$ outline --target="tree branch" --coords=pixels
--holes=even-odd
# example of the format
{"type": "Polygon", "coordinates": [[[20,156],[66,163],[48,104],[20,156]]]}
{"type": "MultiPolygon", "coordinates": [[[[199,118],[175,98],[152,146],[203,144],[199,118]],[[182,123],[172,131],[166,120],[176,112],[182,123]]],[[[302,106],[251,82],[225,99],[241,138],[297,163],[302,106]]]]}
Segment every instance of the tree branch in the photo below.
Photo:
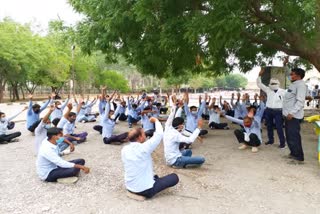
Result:
{"type": "Polygon", "coordinates": [[[249,39],[253,42],[255,43],[264,45],[270,48],[276,49],[284,52],[288,54],[289,55],[301,55],[301,53],[299,51],[295,50],[293,50],[278,43],[271,41],[259,38],[246,31],[243,31],[242,34],[243,35],[249,39]]]}

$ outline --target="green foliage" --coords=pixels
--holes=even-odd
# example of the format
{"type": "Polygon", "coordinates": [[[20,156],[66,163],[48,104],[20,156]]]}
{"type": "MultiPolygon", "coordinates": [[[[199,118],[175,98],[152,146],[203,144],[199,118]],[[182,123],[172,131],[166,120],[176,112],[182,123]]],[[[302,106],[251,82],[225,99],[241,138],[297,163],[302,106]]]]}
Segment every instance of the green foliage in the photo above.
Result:
{"type": "Polygon", "coordinates": [[[257,0],[252,1],[244,0],[212,0],[206,1],[200,0],[146,0],[128,1],[122,0],[88,1],[68,0],[78,12],[85,14],[87,18],[76,28],[79,33],[78,39],[84,50],[90,53],[95,50],[100,50],[108,54],[108,58],[112,60],[116,59],[117,54],[123,55],[128,62],[136,65],[139,71],[145,74],[151,74],[161,77],[167,77],[171,72],[175,75],[187,70],[193,73],[201,73],[206,72],[214,76],[232,72],[234,67],[238,67],[243,72],[247,72],[255,66],[263,66],[280,51],[284,52],[289,55],[299,56],[320,69],[320,4],[318,0],[289,0],[285,1],[257,0]]]}
{"type": "Polygon", "coordinates": [[[107,70],[96,73],[95,74],[94,85],[98,90],[100,87],[100,86],[104,85],[108,87],[108,89],[117,90],[121,91],[123,93],[129,92],[128,82],[122,75],[115,71],[105,71],[107,70]]]}
{"type": "Polygon", "coordinates": [[[243,75],[239,74],[230,74],[228,75],[219,77],[214,80],[214,87],[220,87],[237,88],[245,88],[248,83],[248,80],[243,75]]]}

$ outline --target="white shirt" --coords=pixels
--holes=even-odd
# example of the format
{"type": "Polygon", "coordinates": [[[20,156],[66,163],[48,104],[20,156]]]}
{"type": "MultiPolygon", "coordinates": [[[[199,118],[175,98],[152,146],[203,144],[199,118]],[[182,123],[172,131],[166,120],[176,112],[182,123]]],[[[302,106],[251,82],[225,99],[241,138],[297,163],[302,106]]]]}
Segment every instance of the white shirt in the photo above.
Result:
{"type": "Polygon", "coordinates": [[[115,123],[115,121],[109,118],[110,104],[108,100],[107,103],[105,107],[105,113],[103,114],[102,123],[102,137],[105,138],[105,137],[107,138],[111,137],[114,129],[115,123]]]}
{"type": "Polygon", "coordinates": [[[63,129],[64,125],[69,121],[64,117],[62,117],[57,125],[57,128],[63,129]]]}
{"type": "Polygon", "coordinates": [[[124,147],[121,152],[122,161],[124,165],[125,177],[125,182],[126,188],[130,191],[138,193],[148,189],[152,188],[154,183],[154,178],[152,158],[151,154],[156,148],[160,143],[163,136],[163,131],[160,121],[155,122],[156,130],[152,138],[147,141],[143,143],[136,142],[132,142],[124,147]]]}
{"type": "Polygon", "coordinates": [[[41,145],[42,141],[47,138],[47,129],[45,129],[46,124],[42,120],[38,126],[36,127],[35,132],[35,154],[37,155],[41,145]]]}
{"type": "Polygon", "coordinates": [[[72,123],[68,121],[67,121],[63,127],[63,135],[67,135],[68,134],[70,135],[74,133],[75,124],[74,122],[72,123]]]}
{"type": "Polygon", "coordinates": [[[279,88],[276,92],[271,89],[263,84],[261,81],[261,77],[259,76],[257,79],[257,86],[267,94],[267,98],[266,107],[269,108],[275,108],[280,109],[284,106],[283,105],[284,96],[286,92],[284,89],[279,88]]]}
{"type": "Polygon", "coordinates": [[[209,124],[212,122],[219,124],[220,124],[220,114],[218,113],[213,109],[209,109],[209,124]]]}
{"type": "Polygon", "coordinates": [[[194,132],[188,137],[184,136],[178,131],[174,128],[172,127],[172,123],[175,113],[175,107],[173,107],[169,116],[168,120],[166,121],[164,135],[163,141],[164,143],[164,152],[167,165],[172,165],[176,162],[177,158],[181,157],[182,155],[179,149],[179,144],[182,142],[190,144],[196,139],[200,132],[200,129],[196,128],[194,132]]]}
{"type": "Polygon", "coordinates": [[[36,165],[37,169],[37,173],[41,180],[45,180],[48,176],[50,172],[58,167],[58,166],[62,168],[73,168],[75,164],[67,161],[63,160],[58,154],[57,146],[51,143],[47,140],[44,140],[41,146],[37,157],[37,161],[36,165]]]}

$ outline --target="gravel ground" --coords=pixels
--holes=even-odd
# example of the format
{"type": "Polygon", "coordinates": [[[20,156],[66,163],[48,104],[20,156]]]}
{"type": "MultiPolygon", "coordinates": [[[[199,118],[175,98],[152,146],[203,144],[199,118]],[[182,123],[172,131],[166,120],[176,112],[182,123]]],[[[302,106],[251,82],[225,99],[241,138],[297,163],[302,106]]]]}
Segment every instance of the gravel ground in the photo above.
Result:
{"type": "MultiPolygon", "coordinates": [[[[302,126],[303,144],[306,160],[304,165],[288,165],[287,160],[282,157],[288,154],[288,150],[278,150],[277,145],[269,146],[262,145],[258,154],[253,154],[250,150],[238,151],[236,141],[232,131],[238,126],[232,124],[230,130],[211,130],[202,143],[196,142],[193,147],[193,155],[204,155],[207,161],[201,168],[189,169],[173,169],[165,165],[162,143],[153,154],[154,160],[154,172],[161,176],[174,172],[178,174],[180,181],[177,186],[161,193],[154,198],[143,202],[138,202],[126,197],[120,151],[123,146],[109,145],[104,145],[100,135],[92,129],[93,123],[77,124],[77,132],[84,131],[89,131],[88,142],[77,146],[75,152],[65,157],[67,160],[79,158],[85,158],[87,166],[91,167],[91,174],[82,174],[77,184],[68,185],[53,183],[46,183],[39,180],[36,173],[35,164],[36,158],[33,151],[34,137],[26,131],[25,122],[18,122],[15,130],[23,130],[19,142],[4,145],[0,145],[0,188],[1,192],[0,201],[0,213],[127,213],[239,213],[289,213],[320,213],[319,205],[320,197],[319,165],[317,159],[317,136],[313,133],[313,125],[305,123],[302,126]]],[[[126,123],[118,123],[115,133],[120,133],[128,130],[126,123]]],[[[0,110],[13,111],[12,107],[6,108],[2,105],[0,110]]],[[[266,140],[266,130],[263,128],[263,135],[266,140]]],[[[18,103],[14,108],[19,109],[18,103]]],[[[17,119],[23,119],[23,115],[17,119]]]]}

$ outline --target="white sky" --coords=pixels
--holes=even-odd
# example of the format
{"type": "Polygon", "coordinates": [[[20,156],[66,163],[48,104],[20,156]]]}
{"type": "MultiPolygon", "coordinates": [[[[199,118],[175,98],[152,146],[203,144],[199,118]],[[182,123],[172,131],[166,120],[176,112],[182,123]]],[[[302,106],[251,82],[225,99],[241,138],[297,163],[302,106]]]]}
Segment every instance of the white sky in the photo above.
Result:
{"type": "Polygon", "coordinates": [[[67,0],[0,0],[0,21],[5,17],[9,16],[14,20],[20,23],[24,23],[35,22],[39,29],[47,30],[49,20],[57,20],[59,15],[61,20],[64,20],[67,25],[74,24],[78,21],[81,20],[81,16],[75,12],[72,8],[67,2],[67,0]]]}

